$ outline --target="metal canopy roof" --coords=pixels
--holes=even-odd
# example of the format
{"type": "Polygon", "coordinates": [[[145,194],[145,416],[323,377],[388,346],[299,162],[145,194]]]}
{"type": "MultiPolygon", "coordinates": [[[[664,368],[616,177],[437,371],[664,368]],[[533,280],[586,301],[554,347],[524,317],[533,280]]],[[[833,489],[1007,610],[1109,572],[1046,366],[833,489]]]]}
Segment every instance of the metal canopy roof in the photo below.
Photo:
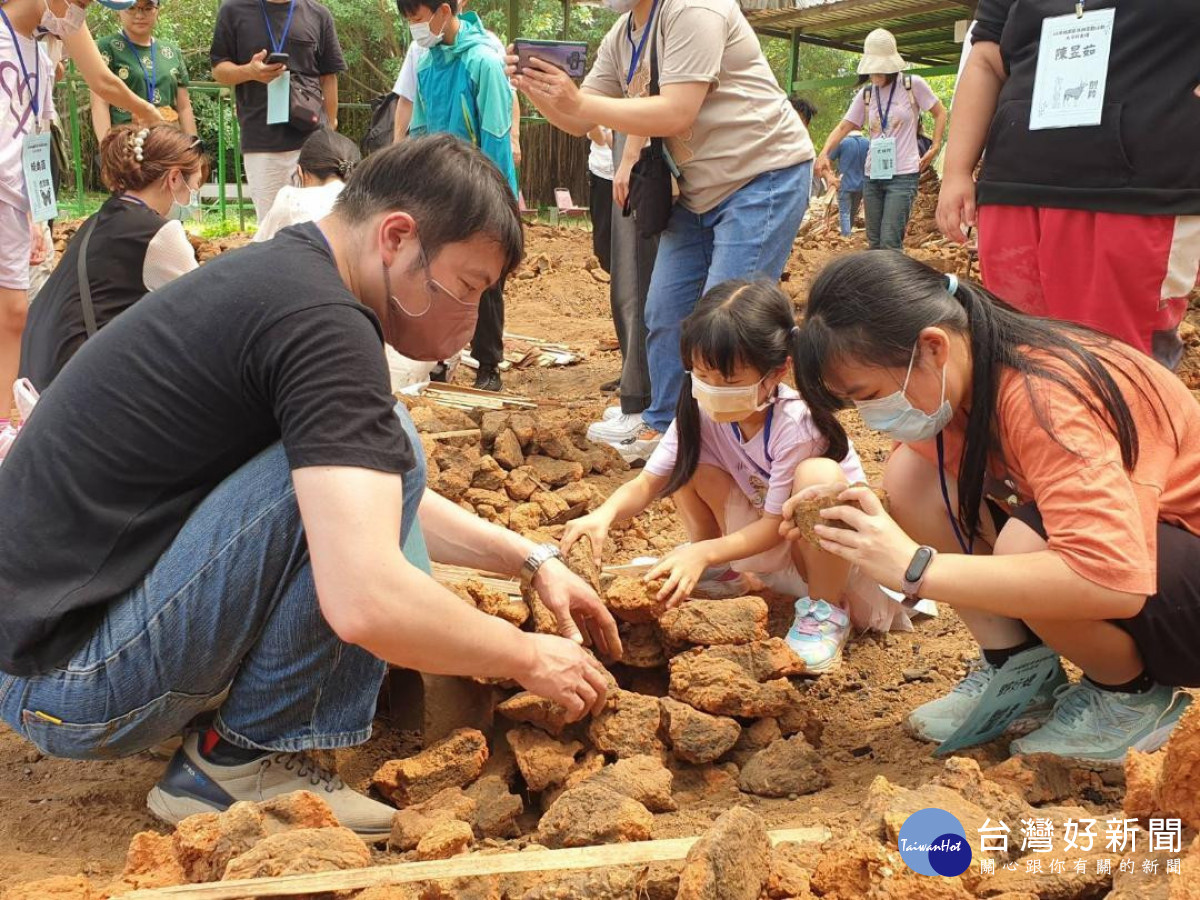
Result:
{"type": "Polygon", "coordinates": [[[907,61],[929,65],[943,65],[957,62],[962,45],[954,40],[955,22],[971,18],[975,3],[970,0],[739,0],[749,23],[760,33],[780,37],[796,36],[799,41],[861,53],[864,37],[876,27],[886,28],[896,36],[900,51],[907,61]]]}

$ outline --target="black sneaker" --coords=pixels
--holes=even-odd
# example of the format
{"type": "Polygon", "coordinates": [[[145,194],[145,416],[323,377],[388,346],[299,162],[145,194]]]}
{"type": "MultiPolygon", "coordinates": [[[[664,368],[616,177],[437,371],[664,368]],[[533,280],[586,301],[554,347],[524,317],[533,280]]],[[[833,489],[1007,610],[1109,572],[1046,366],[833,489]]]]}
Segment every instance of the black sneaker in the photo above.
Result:
{"type": "Polygon", "coordinates": [[[612,393],[619,390],[621,382],[620,378],[618,378],[604,383],[599,386],[600,393],[612,393]]]}
{"type": "Polygon", "coordinates": [[[432,369],[429,375],[430,382],[445,383],[448,381],[448,368],[445,361],[441,361],[432,369]]]}
{"type": "Polygon", "coordinates": [[[477,374],[474,385],[476,389],[499,393],[502,389],[502,384],[499,372],[496,367],[486,366],[481,365],[477,374]]]}

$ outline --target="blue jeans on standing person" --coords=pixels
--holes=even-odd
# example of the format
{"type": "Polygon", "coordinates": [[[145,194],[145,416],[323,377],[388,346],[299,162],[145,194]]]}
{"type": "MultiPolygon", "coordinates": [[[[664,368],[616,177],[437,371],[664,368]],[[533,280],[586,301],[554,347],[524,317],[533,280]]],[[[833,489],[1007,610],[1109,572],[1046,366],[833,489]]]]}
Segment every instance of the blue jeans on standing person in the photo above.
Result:
{"type": "Polygon", "coordinates": [[[863,199],[863,191],[838,191],[838,206],[840,225],[840,232],[842,236],[849,236],[863,199]]]}
{"type": "Polygon", "coordinates": [[[812,161],[758,175],[707,213],[695,213],[676,203],[667,229],[661,236],[645,310],[652,402],[642,417],[647,426],[662,433],[674,419],[685,367],[679,352],[681,325],[703,294],[717,284],[732,279],[765,279],[778,281],[809,203],[812,161]]]}
{"type": "MultiPolygon", "coordinates": [[[[282,445],[276,442],[227,477],[195,508],[170,546],[134,588],[108,605],[88,642],[58,669],[30,678],[0,675],[0,717],[47,755],[71,758],[107,758],[131,755],[179,734],[200,713],[217,709],[214,725],[223,738],[242,748],[289,752],[348,747],[368,740],[386,664],[365,650],[340,640],[321,614],[289,465],[282,445]]],[[[403,476],[402,542],[408,547],[424,487],[426,468],[418,436],[403,406],[396,409],[416,453],[418,465],[403,476]]]]}
{"type": "Polygon", "coordinates": [[[918,192],[919,172],[901,175],[896,175],[891,179],[865,179],[863,191],[867,237],[869,249],[901,249],[913,202],[918,192]]]}

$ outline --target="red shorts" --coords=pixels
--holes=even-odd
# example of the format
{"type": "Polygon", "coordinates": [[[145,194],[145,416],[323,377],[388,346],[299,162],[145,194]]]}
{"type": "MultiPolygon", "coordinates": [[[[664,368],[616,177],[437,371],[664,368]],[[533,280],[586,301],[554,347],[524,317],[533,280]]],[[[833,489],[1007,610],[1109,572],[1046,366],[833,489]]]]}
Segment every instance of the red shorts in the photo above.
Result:
{"type": "Polygon", "coordinates": [[[1200,216],[1138,215],[1062,209],[989,205],[979,208],[979,253],[984,284],[992,292],[1024,312],[1076,322],[1106,333],[1173,365],[1168,348],[1179,342],[1175,332],[1186,311],[1188,295],[1200,275],[1200,216]]]}

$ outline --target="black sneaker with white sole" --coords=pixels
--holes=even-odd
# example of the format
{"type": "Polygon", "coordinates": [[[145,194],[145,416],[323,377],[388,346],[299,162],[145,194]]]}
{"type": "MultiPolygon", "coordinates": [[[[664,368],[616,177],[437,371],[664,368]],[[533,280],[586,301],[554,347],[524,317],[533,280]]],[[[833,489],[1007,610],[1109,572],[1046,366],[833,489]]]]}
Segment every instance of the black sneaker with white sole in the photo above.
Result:
{"type": "Polygon", "coordinates": [[[158,818],[172,825],[191,815],[208,812],[221,812],[237,801],[259,802],[278,796],[302,790],[317,794],[327,803],[342,825],[365,837],[387,836],[396,808],[371,799],[351,789],[339,778],[303,753],[267,753],[251,762],[235,765],[218,765],[206,760],[200,751],[201,732],[188,734],[170,762],[165,773],[147,797],[148,808],[158,818]]]}
{"type": "Polygon", "coordinates": [[[494,392],[500,392],[502,388],[501,378],[498,369],[495,367],[480,365],[474,385],[476,389],[494,392]]]}

